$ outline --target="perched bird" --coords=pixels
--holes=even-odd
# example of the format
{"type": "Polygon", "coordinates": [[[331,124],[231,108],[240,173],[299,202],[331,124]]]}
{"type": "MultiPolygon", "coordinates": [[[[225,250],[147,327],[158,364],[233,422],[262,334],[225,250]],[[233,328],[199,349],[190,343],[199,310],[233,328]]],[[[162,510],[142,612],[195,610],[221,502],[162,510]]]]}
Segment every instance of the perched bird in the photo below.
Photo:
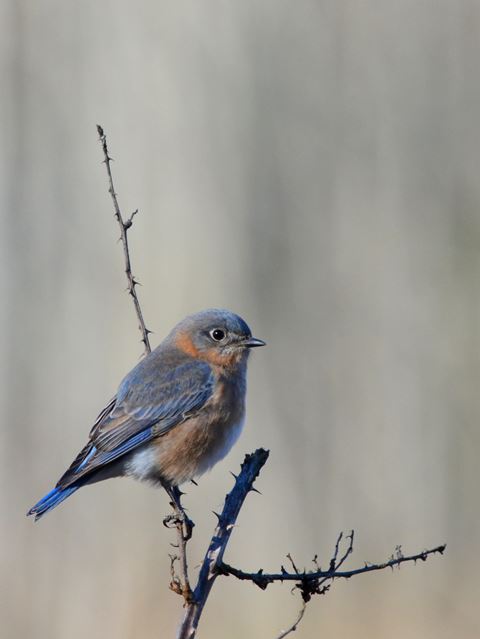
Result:
{"type": "Polygon", "coordinates": [[[251,348],[266,345],[263,341],[253,337],[248,326],[242,318],[228,310],[210,309],[189,316],[180,322],[157,348],[137,364],[122,381],[115,396],[100,414],[90,432],[89,441],[51,491],[28,511],[38,519],[62,502],[80,487],[112,477],[127,476],[162,485],[170,492],[181,484],[202,474],[225,456],[236,441],[242,429],[245,412],[246,372],[248,356],[251,348]]]}

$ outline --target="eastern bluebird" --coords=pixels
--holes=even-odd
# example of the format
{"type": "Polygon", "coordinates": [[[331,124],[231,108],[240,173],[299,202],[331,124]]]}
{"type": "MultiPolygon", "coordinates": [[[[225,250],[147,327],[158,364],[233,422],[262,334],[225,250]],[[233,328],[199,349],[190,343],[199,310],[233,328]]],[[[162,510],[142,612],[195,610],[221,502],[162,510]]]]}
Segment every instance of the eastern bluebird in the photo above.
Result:
{"type": "Polygon", "coordinates": [[[187,317],[178,324],[157,348],[142,360],[122,381],[115,396],[100,414],[90,432],[89,441],[57,483],[56,487],[31,508],[28,514],[38,519],[84,485],[119,476],[127,476],[161,485],[171,490],[203,473],[224,457],[236,441],[242,429],[245,411],[246,369],[250,349],[266,343],[253,337],[248,326],[242,318],[226,310],[210,309],[187,317]]]}

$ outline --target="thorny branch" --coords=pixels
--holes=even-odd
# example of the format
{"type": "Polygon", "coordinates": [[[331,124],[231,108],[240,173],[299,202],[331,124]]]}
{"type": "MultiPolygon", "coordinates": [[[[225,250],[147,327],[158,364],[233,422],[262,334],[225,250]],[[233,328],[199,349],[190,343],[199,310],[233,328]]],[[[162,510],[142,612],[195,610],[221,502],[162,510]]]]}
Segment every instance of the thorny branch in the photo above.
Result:
{"type": "MultiPolygon", "coordinates": [[[[174,526],[177,530],[177,540],[178,555],[171,556],[171,568],[172,580],[170,585],[171,589],[180,594],[188,601],[191,596],[191,590],[188,575],[186,544],[191,535],[192,522],[188,519],[180,501],[181,495],[180,491],[164,486],[171,499],[171,503],[174,513],[164,520],[165,525],[174,526]],[[180,563],[181,578],[176,576],[174,565],[177,559],[180,563]]],[[[152,332],[146,328],[141,308],[136,291],[137,282],[132,272],[128,241],[128,230],[132,227],[134,217],[139,211],[135,210],[128,219],[124,220],[122,216],[114,186],[111,165],[112,159],[109,154],[106,135],[102,126],[97,125],[97,130],[102,147],[109,183],[109,190],[114,206],[115,216],[120,227],[121,237],[124,252],[125,268],[128,284],[128,291],[132,298],[137,316],[144,346],[144,354],[147,355],[151,352],[151,348],[148,335],[152,332]]]]}
{"type": "Polygon", "coordinates": [[[246,456],[233,488],[227,496],[221,514],[216,514],[218,522],[201,566],[197,584],[194,590],[192,601],[186,605],[186,610],[176,639],[194,639],[202,612],[215,580],[223,572],[218,568],[222,565],[223,556],[227,546],[238,515],[249,492],[254,491],[253,484],[261,469],[268,459],[269,452],[261,448],[246,456]]]}
{"type": "Polygon", "coordinates": [[[302,598],[302,607],[293,624],[276,639],[281,639],[295,630],[304,616],[306,605],[315,594],[322,595],[328,592],[334,580],[341,578],[347,579],[359,574],[397,567],[406,562],[425,561],[429,556],[437,553],[442,554],[447,546],[443,545],[408,556],[404,555],[398,545],[394,553],[386,562],[375,564],[367,563],[362,567],[347,571],[340,570],[347,559],[353,552],[354,530],[346,536],[341,532],[336,541],[333,553],[326,570],[322,570],[315,555],[313,561],[315,569],[311,571],[300,570],[289,553],[287,557],[292,567],[292,571],[287,571],[283,565],[279,573],[266,573],[261,569],[253,573],[234,568],[223,561],[223,557],[239,512],[248,493],[255,490],[253,484],[268,457],[268,452],[260,448],[255,453],[246,456],[239,475],[235,479],[235,485],[226,498],[222,513],[218,516],[218,522],[200,570],[200,574],[190,602],[187,602],[183,621],[179,630],[178,639],[194,639],[203,609],[215,580],[220,575],[231,575],[241,580],[250,581],[263,590],[271,583],[289,581],[294,583],[302,598]],[[342,541],[346,543],[342,551],[342,541]]]}
{"type": "Polygon", "coordinates": [[[303,618],[306,610],[307,602],[302,599],[302,604],[299,612],[295,620],[291,626],[282,632],[278,635],[277,639],[283,639],[289,634],[297,630],[299,624],[303,618]]]}
{"type": "Polygon", "coordinates": [[[322,571],[317,561],[317,554],[312,561],[318,570],[299,572],[290,555],[286,555],[294,569],[294,573],[287,573],[282,565],[280,574],[266,574],[261,571],[261,576],[265,581],[258,581],[258,573],[244,573],[224,564],[222,566],[226,574],[231,574],[240,579],[250,580],[264,590],[272,582],[293,580],[297,582],[294,588],[300,590],[302,601],[302,606],[293,624],[275,639],[282,639],[296,630],[305,613],[306,606],[313,594],[326,594],[334,580],[340,578],[348,579],[353,576],[363,573],[397,567],[404,562],[415,562],[419,560],[426,561],[427,557],[436,553],[443,554],[446,544],[409,556],[404,556],[400,546],[396,547],[395,552],[387,561],[380,564],[370,564],[366,563],[363,567],[349,571],[339,571],[339,569],[353,551],[354,533],[353,529],[345,539],[349,540],[343,555],[338,559],[341,542],[344,536],[341,532],[335,544],[334,553],[330,561],[328,571],[322,571]]]}
{"type": "MultiPolygon", "coordinates": [[[[313,594],[325,594],[318,591],[319,587],[327,581],[332,581],[340,578],[347,579],[360,574],[397,567],[406,562],[426,561],[429,555],[442,554],[446,548],[445,544],[412,555],[404,556],[398,546],[395,554],[386,561],[379,564],[367,563],[362,567],[347,571],[338,571],[339,564],[335,564],[327,570],[306,571],[289,573],[284,569],[279,573],[264,573],[262,569],[256,572],[245,572],[222,562],[218,567],[222,574],[231,575],[240,580],[246,580],[252,582],[263,590],[270,584],[274,582],[295,581],[305,601],[309,601],[313,594]]],[[[346,555],[350,554],[353,550],[353,545],[349,545],[346,555]]],[[[350,538],[353,540],[353,530],[350,538]]]]}
{"type": "Polygon", "coordinates": [[[183,493],[177,488],[165,486],[167,492],[171,498],[170,504],[174,511],[172,515],[165,517],[163,523],[168,528],[175,527],[177,531],[177,545],[171,544],[177,549],[178,554],[170,555],[171,565],[171,576],[170,589],[184,598],[186,605],[192,601],[192,592],[190,584],[188,572],[187,551],[187,542],[191,537],[194,524],[188,517],[181,503],[181,497],[183,493]],[[175,570],[175,564],[178,560],[180,568],[180,576],[178,576],[175,570]]]}
{"type": "Polygon", "coordinates": [[[124,220],[122,216],[114,186],[111,168],[112,158],[109,156],[106,136],[103,128],[97,124],[97,130],[102,147],[104,156],[104,161],[107,171],[109,183],[109,192],[112,198],[116,218],[120,227],[121,239],[123,247],[125,263],[125,271],[128,283],[128,292],[131,296],[134,304],[139,324],[139,329],[142,334],[142,341],[144,345],[145,355],[147,355],[151,352],[151,348],[148,335],[151,333],[146,327],[136,291],[136,287],[139,283],[132,274],[127,233],[133,223],[133,219],[139,210],[135,210],[128,219],[124,220]]]}
{"type": "MultiPolygon", "coordinates": [[[[322,570],[317,561],[317,555],[313,560],[315,571],[299,570],[290,554],[286,555],[292,566],[293,572],[289,572],[281,565],[281,573],[264,573],[263,568],[253,573],[234,568],[222,560],[238,515],[249,492],[256,491],[253,484],[270,454],[262,448],[246,456],[233,488],[226,497],[222,513],[217,516],[218,522],[201,566],[197,584],[192,592],[189,580],[186,549],[194,524],[188,517],[181,504],[181,493],[178,489],[164,486],[170,497],[173,514],[163,519],[166,526],[176,528],[178,541],[175,546],[178,554],[170,555],[171,589],[184,598],[185,613],[176,639],[194,639],[202,612],[217,576],[232,575],[238,579],[252,582],[263,590],[270,584],[276,582],[293,581],[302,598],[302,606],[293,624],[276,638],[282,639],[296,630],[305,613],[306,606],[314,594],[322,595],[327,593],[335,579],[348,579],[356,575],[397,567],[406,562],[426,561],[429,556],[445,552],[446,544],[405,557],[399,545],[387,561],[377,564],[366,563],[363,567],[347,571],[339,570],[353,551],[354,531],[345,537],[342,533],[338,536],[328,570],[322,570]],[[340,556],[341,543],[345,539],[349,541],[340,556]],[[180,576],[176,574],[175,565],[178,560],[180,567],[180,576]]],[[[109,192],[112,198],[116,218],[120,227],[125,263],[125,271],[128,282],[128,291],[134,303],[146,356],[151,352],[149,337],[150,331],[146,328],[136,290],[137,282],[132,273],[127,234],[138,211],[134,211],[128,219],[123,219],[114,187],[111,166],[112,159],[109,155],[106,137],[102,126],[96,125],[102,147],[109,181],[109,192]]]]}

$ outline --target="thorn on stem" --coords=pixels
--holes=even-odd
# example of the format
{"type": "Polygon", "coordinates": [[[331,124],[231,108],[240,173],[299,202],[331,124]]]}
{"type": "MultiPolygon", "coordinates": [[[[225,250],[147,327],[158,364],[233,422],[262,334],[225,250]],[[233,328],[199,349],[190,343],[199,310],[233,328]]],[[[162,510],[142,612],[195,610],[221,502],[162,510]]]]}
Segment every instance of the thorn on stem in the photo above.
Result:
{"type": "Polygon", "coordinates": [[[134,216],[138,213],[138,209],[134,210],[136,211],[133,211],[129,218],[123,223],[123,226],[126,232],[133,224],[133,220],[134,216]]]}

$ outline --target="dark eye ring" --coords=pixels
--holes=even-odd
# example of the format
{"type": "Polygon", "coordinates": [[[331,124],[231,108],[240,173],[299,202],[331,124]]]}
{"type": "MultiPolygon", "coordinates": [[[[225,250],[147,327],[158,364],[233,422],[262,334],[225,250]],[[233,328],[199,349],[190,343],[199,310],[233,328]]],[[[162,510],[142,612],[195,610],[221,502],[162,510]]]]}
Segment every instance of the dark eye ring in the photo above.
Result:
{"type": "Polygon", "coordinates": [[[213,340],[219,342],[223,340],[225,336],[225,332],[222,329],[216,328],[209,332],[209,334],[213,340]]]}

